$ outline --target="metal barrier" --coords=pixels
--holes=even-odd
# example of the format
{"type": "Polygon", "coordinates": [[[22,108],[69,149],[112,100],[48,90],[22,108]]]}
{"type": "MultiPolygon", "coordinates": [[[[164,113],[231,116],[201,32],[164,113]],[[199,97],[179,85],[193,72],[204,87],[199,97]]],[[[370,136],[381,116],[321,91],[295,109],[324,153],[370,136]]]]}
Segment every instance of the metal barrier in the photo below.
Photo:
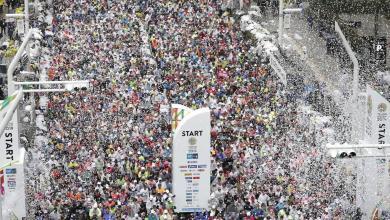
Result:
{"type": "Polygon", "coordinates": [[[279,78],[284,85],[287,86],[287,74],[283,68],[280,64],[276,57],[270,52],[267,52],[269,56],[270,62],[270,64],[272,68],[276,73],[279,77],[279,78]]]}

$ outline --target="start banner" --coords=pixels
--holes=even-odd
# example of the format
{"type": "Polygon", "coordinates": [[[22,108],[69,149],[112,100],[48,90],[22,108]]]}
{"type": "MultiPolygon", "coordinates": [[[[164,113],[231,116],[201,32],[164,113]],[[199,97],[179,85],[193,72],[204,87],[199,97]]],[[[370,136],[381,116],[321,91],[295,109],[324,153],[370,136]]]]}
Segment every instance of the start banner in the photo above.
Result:
{"type": "Polygon", "coordinates": [[[367,85],[367,107],[365,137],[369,144],[390,144],[390,130],[389,132],[390,126],[390,103],[382,96],[377,92],[367,85]]]}
{"type": "Polygon", "coordinates": [[[173,181],[173,189],[175,209],[176,212],[197,212],[210,209],[208,207],[208,203],[210,195],[210,140],[210,133],[211,127],[210,120],[210,111],[208,108],[204,108],[193,111],[187,108],[187,115],[181,118],[179,123],[177,122],[177,127],[173,131],[173,149],[172,153],[173,181]]]}
{"type": "MultiPolygon", "coordinates": [[[[4,131],[0,136],[0,149],[2,153],[0,155],[0,166],[2,169],[0,172],[0,179],[1,185],[0,190],[3,197],[3,202],[1,202],[3,219],[10,219],[10,216],[15,216],[19,219],[26,217],[25,198],[25,181],[23,164],[24,154],[20,149],[18,123],[18,112],[16,110],[4,131]]],[[[5,100],[1,103],[2,107],[6,108],[5,100]]],[[[7,101],[9,104],[13,99],[7,101]]]]}

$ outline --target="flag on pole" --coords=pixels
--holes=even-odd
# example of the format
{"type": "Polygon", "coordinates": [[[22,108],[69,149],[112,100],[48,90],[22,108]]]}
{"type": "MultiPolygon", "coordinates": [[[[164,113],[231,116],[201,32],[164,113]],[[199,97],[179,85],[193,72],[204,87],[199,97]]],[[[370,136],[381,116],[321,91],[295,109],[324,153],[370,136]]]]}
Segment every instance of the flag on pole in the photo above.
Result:
{"type": "Polygon", "coordinates": [[[4,100],[0,103],[0,111],[4,109],[11,101],[15,99],[16,95],[11,95],[13,96],[9,96],[4,100]]]}

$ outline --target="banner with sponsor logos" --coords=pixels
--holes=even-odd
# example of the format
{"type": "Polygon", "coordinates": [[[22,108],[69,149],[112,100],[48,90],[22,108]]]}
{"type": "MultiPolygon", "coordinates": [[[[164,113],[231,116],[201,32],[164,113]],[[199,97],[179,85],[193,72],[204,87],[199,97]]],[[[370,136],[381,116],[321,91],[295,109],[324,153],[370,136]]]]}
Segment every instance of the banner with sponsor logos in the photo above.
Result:
{"type": "Polygon", "coordinates": [[[17,163],[3,169],[3,173],[4,177],[4,194],[3,205],[2,210],[4,219],[14,219],[11,217],[17,217],[17,219],[21,219],[26,216],[25,197],[25,183],[24,178],[25,180],[23,169],[23,163],[17,163]]]}
{"type": "MultiPolygon", "coordinates": [[[[371,213],[383,196],[388,195],[390,190],[389,186],[390,178],[389,174],[390,162],[387,158],[373,157],[371,158],[361,158],[361,164],[358,169],[358,178],[356,194],[357,192],[357,203],[364,213],[367,214],[371,213]]],[[[384,97],[367,85],[367,100],[365,130],[365,143],[370,144],[390,144],[390,133],[389,129],[390,123],[390,104],[384,97]]]]}
{"type": "MultiPolygon", "coordinates": [[[[2,185],[0,190],[3,197],[2,208],[2,214],[4,219],[10,219],[9,215],[16,216],[20,219],[26,216],[25,201],[25,194],[23,161],[22,161],[19,141],[18,118],[18,113],[16,110],[4,131],[0,136],[0,167],[3,167],[0,178],[0,181],[2,185]]],[[[13,99],[2,101],[1,105],[5,110],[8,105],[13,99]],[[7,101],[7,104],[4,103],[7,101]]]]}
{"type": "Polygon", "coordinates": [[[390,130],[389,132],[390,126],[390,103],[383,97],[377,92],[367,85],[367,110],[366,121],[365,138],[369,144],[390,144],[390,130]]]}
{"type": "Polygon", "coordinates": [[[210,133],[211,127],[210,120],[210,110],[207,108],[202,108],[194,111],[187,109],[189,113],[183,117],[177,119],[182,119],[177,123],[177,127],[173,131],[173,151],[172,155],[173,179],[173,194],[175,195],[174,202],[176,208],[175,212],[197,212],[205,210],[208,210],[208,202],[210,195],[210,133]]]}

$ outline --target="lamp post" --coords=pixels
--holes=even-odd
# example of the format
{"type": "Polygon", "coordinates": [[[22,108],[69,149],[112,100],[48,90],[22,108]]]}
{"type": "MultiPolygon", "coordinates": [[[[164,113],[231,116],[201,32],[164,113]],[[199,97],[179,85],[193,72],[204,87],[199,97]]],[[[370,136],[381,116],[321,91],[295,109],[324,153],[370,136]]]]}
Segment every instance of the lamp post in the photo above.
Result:
{"type": "Polygon", "coordinates": [[[279,23],[278,36],[279,34],[278,39],[278,43],[280,48],[282,45],[283,30],[284,26],[283,27],[284,22],[283,17],[284,16],[283,12],[284,4],[284,0],[279,0],[279,23]]]}
{"type": "Polygon", "coordinates": [[[23,53],[26,48],[28,43],[32,37],[34,32],[38,31],[34,29],[32,29],[28,31],[28,32],[24,37],[24,39],[16,54],[12,60],[7,70],[8,91],[8,94],[12,94],[15,90],[15,86],[13,80],[13,75],[17,65],[23,53]]]}
{"type": "Polygon", "coordinates": [[[25,16],[25,33],[28,33],[29,29],[29,2],[28,0],[24,0],[25,10],[24,14],[25,16]]]}
{"type": "Polygon", "coordinates": [[[335,30],[339,35],[342,41],[342,43],[346,50],[349,56],[353,63],[353,87],[352,91],[353,93],[351,99],[350,108],[351,106],[352,122],[352,139],[353,143],[359,141],[357,140],[358,134],[357,136],[358,128],[358,118],[356,110],[358,108],[357,103],[359,90],[358,85],[359,87],[359,73],[360,69],[358,61],[349,43],[346,39],[337,22],[336,20],[335,23],[335,30]]]}

